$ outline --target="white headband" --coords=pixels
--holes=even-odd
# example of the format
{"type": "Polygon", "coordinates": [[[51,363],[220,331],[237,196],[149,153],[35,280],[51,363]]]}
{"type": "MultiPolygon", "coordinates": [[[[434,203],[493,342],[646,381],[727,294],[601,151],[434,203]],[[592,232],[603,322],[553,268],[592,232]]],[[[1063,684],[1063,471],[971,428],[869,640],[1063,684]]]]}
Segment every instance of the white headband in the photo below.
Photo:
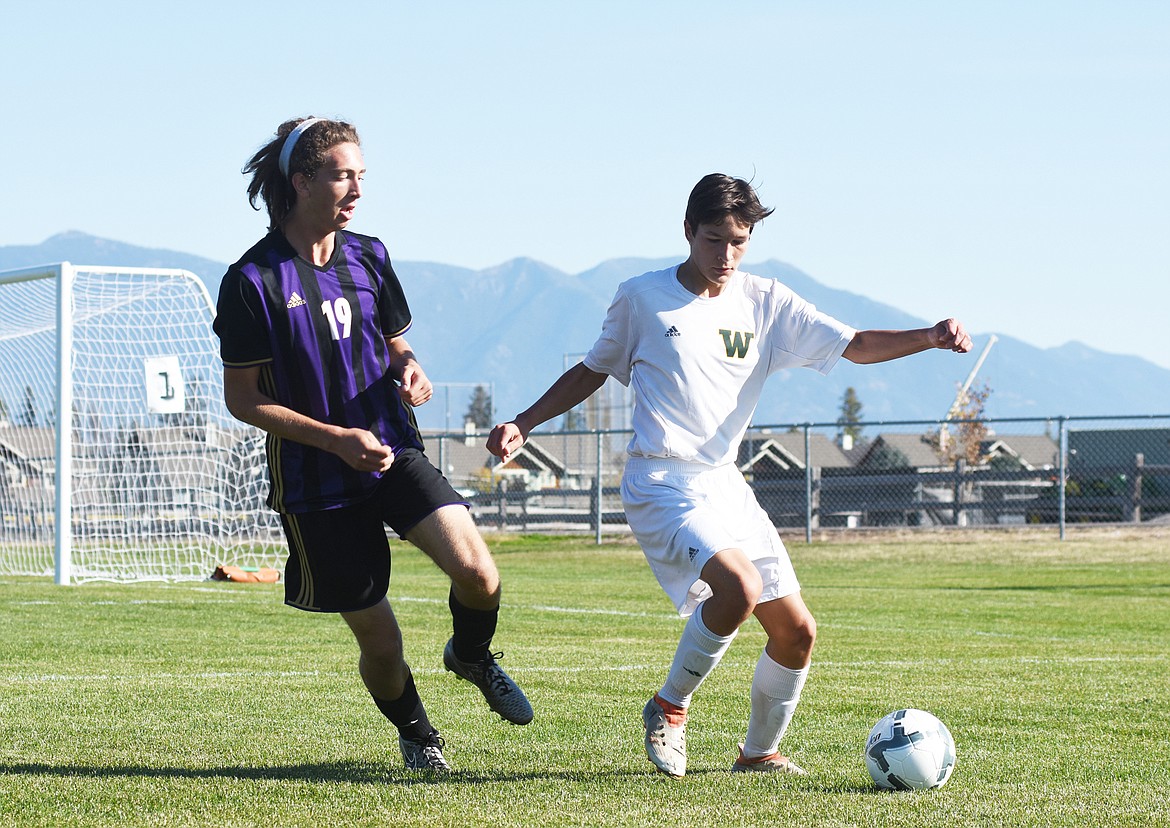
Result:
{"type": "Polygon", "coordinates": [[[289,162],[293,151],[298,140],[305,131],[314,124],[325,119],[315,118],[307,118],[296,126],[289,134],[285,140],[279,158],[279,168],[283,175],[287,178],[289,177],[289,162]]]}

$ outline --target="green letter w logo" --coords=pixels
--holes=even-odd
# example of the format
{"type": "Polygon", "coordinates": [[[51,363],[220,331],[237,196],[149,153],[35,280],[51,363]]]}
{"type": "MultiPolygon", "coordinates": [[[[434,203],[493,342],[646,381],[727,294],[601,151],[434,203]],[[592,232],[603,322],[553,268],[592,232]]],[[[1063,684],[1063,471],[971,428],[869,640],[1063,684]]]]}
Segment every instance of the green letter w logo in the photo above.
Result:
{"type": "Polygon", "coordinates": [[[734,332],[726,329],[722,329],[718,332],[723,336],[727,357],[737,357],[741,359],[746,357],[750,343],[754,335],[752,332],[734,332]]]}

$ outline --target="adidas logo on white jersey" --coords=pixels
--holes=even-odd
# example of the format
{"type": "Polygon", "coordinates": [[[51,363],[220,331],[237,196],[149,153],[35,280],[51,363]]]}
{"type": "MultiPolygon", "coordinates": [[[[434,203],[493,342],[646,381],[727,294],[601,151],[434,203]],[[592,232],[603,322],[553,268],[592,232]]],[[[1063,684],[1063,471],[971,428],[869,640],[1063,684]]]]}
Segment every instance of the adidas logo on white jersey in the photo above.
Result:
{"type": "Polygon", "coordinates": [[[303,306],[307,303],[295,291],[287,302],[286,306],[289,310],[298,307],[303,306]]]}
{"type": "Polygon", "coordinates": [[[666,332],[665,337],[680,337],[681,333],[676,326],[672,325],[666,332]]]}

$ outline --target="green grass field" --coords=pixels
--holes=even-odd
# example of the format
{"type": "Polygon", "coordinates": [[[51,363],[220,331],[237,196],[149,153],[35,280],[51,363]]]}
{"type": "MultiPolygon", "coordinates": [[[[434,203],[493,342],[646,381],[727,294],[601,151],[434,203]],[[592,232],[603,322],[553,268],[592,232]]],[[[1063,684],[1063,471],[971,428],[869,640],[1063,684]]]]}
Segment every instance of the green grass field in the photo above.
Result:
{"type": "Polygon", "coordinates": [[[356,649],[340,619],[286,609],[280,587],[212,582],[58,587],[41,578],[0,579],[0,821],[7,826],[412,826],[419,825],[1053,826],[1170,825],[1170,534],[1103,531],[1058,540],[1035,533],[916,534],[790,545],[807,601],[819,620],[819,641],[802,704],[781,748],[812,773],[804,779],[728,773],[748,715],[747,691],[763,637],[750,621],[691,707],[688,776],[679,782],[656,774],[642,752],[641,706],[664,678],[681,627],[634,546],[625,541],[596,546],[587,538],[489,537],[505,580],[505,610],[497,640],[504,665],[527,690],[538,716],[527,728],[510,726],[489,712],[475,690],[442,670],[440,653],[449,631],[445,581],[415,550],[396,544],[391,597],[404,629],[409,657],[432,720],[443,732],[455,774],[439,779],[402,769],[393,730],[375,710],[356,675],[356,649]],[[877,792],[860,758],[868,730],[882,714],[904,705],[926,708],[948,723],[958,745],[958,766],[946,788],[912,795],[877,792]]]}

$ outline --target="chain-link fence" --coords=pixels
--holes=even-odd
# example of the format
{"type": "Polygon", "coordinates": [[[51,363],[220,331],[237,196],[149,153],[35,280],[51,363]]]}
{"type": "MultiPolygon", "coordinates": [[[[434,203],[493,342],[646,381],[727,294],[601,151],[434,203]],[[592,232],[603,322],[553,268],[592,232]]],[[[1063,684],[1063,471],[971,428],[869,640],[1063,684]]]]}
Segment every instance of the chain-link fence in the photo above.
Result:
{"type": "MultiPolygon", "coordinates": [[[[1058,528],[1062,538],[1068,526],[1082,524],[1170,525],[1170,414],[1141,417],[1071,417],[785,424],[752,427],[742,443],[737,463],[774,523],[783,530],[803,530],[810,541],[815,531],[878,528],[1030,526],[1058,528]]],[[[486,431],[436,434],[428,437],[428,454],[471,503],[478,524],[485,529],[523,531],[582,531],[600,535],[627,529],[618,491],[629,430],[594,430],[533,433],[523,450],[503,464],[485,451],[486,431]]]]}

